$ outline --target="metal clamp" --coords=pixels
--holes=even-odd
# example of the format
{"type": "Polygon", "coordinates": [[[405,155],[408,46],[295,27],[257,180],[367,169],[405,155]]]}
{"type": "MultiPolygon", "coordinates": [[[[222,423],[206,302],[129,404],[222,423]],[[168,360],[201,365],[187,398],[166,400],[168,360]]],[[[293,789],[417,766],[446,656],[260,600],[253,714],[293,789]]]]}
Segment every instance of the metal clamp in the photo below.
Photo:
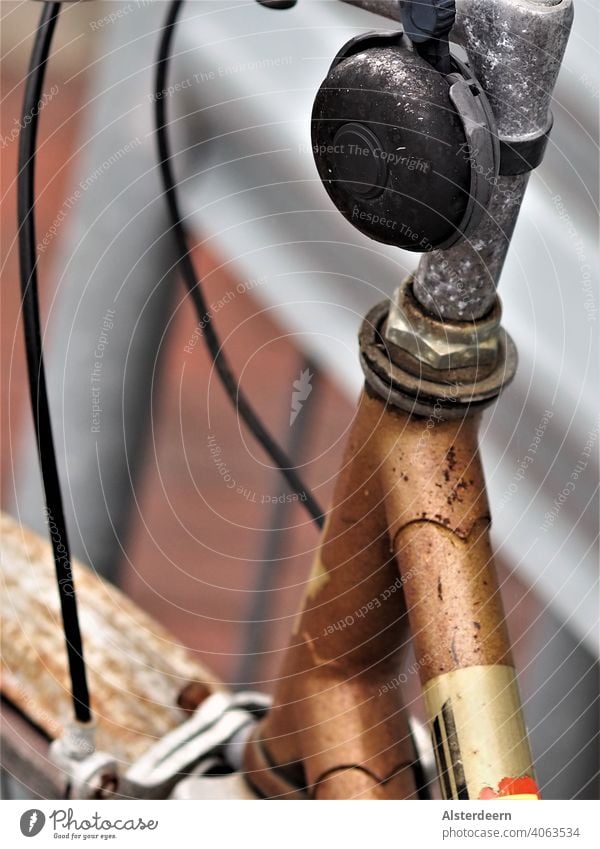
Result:
{"type": "Polygon", "coordinates": [[[254,692],[243,692],[232,695],[218,692],[208,697],[188,720],[170,732],[152,747],[125,772],[119,783],[119,795],[137,798],[153,799],[166,798],[178,782],[200,767],[203,762],[217,760],[225,770],[233,771],[241,767],[241,752],[247,735],[257,720],[264,716],[270,705],[270,699],[262,694],[254,692]]]}
{"type": "Polygon", "coordinates": [[[533,170],[541,164],[546,150],[553,123],[553,116],[550,111],[546,128],[542,131],[529,137],[525,136],[515,139],[504,138],[500,140],[500,176],[516,176],[533,170]]]}
{"type": "Polygon", "coordinates": [[[50,747],[50,758],[60,770],[67,774],[68,798],[85,799],[120,797],[147,799],[167,798],[176,785],[191,774],[202,775],[223,775],[241,769],[243,748],[247,737],[257,721],[266,713],[271,703],[270,698],[257,692],[242,692],[235,694],[217,692],[206,698],[190,717],[154,744],[121,775],[115,757],[95,749],[95,726],[75,723],[67,727],[62,737],[54,741],[50,747]]]}
{"type": "Polygon", "coordinates": [[[49,758],[61,772],[66,775],[67,793],[68,798],[79,799],[91,799],[100,798],[113,792],[117,783],[117,763],[113,755],[95,749],[95,737],[96,727],[94,723],[83,723],[73,722],[65,728],[63,735],[51,743],[49,749],[49,758]]]}
{"type": "Polygon", "coordinates": [[[471,179],[468,201],[462,221],[455,234],[440,249],[448,247],[476,227],[483,218],[491,200],[494,185],[500,166],[500,145],[497,135],[496,121],[485,91],[473,74],[465,52],[458,45],[450,44],[453,72],[446,76],[450,84],[449,96],[463,125],[466,141],[465,154],[470,165],[471,179]]]}

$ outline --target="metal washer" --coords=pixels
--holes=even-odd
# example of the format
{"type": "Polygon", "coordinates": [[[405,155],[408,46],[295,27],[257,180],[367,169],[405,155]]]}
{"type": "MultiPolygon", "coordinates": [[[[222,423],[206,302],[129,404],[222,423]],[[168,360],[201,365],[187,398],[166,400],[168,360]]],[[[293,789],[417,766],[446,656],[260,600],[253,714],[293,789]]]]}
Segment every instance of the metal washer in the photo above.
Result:
{"type": "Polygon", "coordinates": [[[488,407],[514,378],[518,362],[517,348],[511,338],[502,327],[499,332],[498,361],[493,371],[481,379],[473,381],[437,382],[414,375],[395,364],[382,332],[390,308],[387,299],[375,306],[364,319],[359,335],[360,361],[368,388],[388,403],[414,415],[425,417],[433,416],[438,420],[458,419],[468,414],[474,414],[488,407]]]}

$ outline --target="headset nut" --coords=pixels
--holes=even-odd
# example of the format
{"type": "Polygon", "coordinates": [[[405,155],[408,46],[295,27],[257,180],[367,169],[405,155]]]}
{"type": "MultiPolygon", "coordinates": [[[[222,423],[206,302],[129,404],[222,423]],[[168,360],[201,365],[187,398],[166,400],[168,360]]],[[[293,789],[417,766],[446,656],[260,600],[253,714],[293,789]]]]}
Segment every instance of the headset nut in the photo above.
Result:
{"type": "Polygon", "coordinates": [[[384,332],[387,341],[410,354],[420,361],[438,370],[456,369],[495,363],[498,355],[498,345],[501,316],[501,305],[498,298],[487,316],[476,322],[443,322],[426,313],[412,293],[412,276],[408,276],[396,292],[391,304],[384,332]]]}

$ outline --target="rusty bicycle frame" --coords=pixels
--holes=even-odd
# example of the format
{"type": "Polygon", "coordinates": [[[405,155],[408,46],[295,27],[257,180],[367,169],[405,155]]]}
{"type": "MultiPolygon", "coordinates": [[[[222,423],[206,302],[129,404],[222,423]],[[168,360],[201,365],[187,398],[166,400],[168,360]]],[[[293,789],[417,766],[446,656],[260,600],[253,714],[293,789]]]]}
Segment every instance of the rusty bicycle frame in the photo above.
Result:
{"type": "Polygon", "coordinates": [[[498,791],[501,780],[514,777],[529,796],[537,793],[489,538],[490,516],[477,440],[478,415],[455,421],[438,421],[429,429],[427,421],[397,410],[367,390],[362,395],[303,609],[295,628],[272,711],[263,722],[245,761],[252,781],[269,796],[300,796],[285,768],[269,770],[268,759],[280,765],[303,763],[308,785],[316,798],[413,798],[418,792],[418,773],[397,677],[403,653],[412,639],[434,741],[438,769],[445,798],[481,798],[498,791]]]}
{"type": "MultiPolygon", "coordinates": [[[[414,647],[442,794],[447,799],[539,798],[490,543],[491,518],[478,444],[479,412],[495,399],[516,372],[516,350],[502,328],[496,288],[527,183],[527,174],[500,176],[478,239],[424,255],[416,272],[401,285],[393,301],[376,306],[365,319],[360,336],[361,363],[366,378],[303,606],[296,621],[272,706],[253,726],[243,754],[243,772],[256,796],[287,799],[426,798],[427,784],[402,699],[399,672],[409,641],[414,647]],[[451,342],[451,357],[441,365],[422,354],[425,335],[451,342]],[[456,314],[457,284],[467,311],[456,314]]],[[[501,141],[517,144],[548,130],[549,103],[571,27],[572,0],[498,0],[492,6],[484,0],[457,0],[456,35],[494,106],[501,141]],[[498,47],[499,27],[512,48],[498,47]],[[536,82],[536,91],[515,81],[536,82]]],[[[206,671],[169,649],[161,667],[167,710],[149,720],[153,707],[133,688],[141,719],[135,742],[120,741],[120,759],[129,764],[204,702],[219,686],[206,671]]],[[[52,739],[65,732],[55,715],[66,700],[65,669],[45,669],[55,680],[56,710],[35,693],[36,669],[20,662],[17,639],[3,662],[3,694],[52,739]]],[[[24,562],[50,562],[50,549],[9,522],[9,542],[4,577],[28,601],[24,562]]],[[[105,749],[112,745],[106,722],[120,699],[117,687],[99,695],[105,749]]],[[[96,578],[94,589],[135,621],[142,615],[96,578]]],[[[145,649],[135,648],[141,664],[156,664],[166,636],[161,630],[145,649]]],[[[345,0],[392,17],[397,5],[377,0],[345,0]]],[[[117,795],[117,784],[108,781],[95,791],[104,796],[117,795]]],[[[77,574],[83,589],[82,610],[92,589],[89,579],[77,574]]],[[[56,611],[46,606],[38,615],[56,626],[56,611]]],[[[17,620],[3,616],[4,641],[17,620]]],[[[26,755],[16,750],[12,759],[15,770],[26,755]]],[[[84,612],[85,640],[94,647],[94,636],[87,632],[84,612]]],[[[143,629],[154,634],[154,624],[144,618],[143,629]]]]}
{"type": "MultiPolygon", "coordinates": [[[[539,798],[489,539],[490,515],[477,439],[479,413],[515,375],[517,357],[511,338],[500,328],[500,303],[495,291],[527,184],[530,169],[516,167],[497,176],[488,213],[472,239],[424,255],[415,274],[401,285],[391,304],[378,305],[366,318],[360,337],[361,362],[366,380],[303,609],[294,629],[272,710],[255,731],[244,761],[252,783],[264,796],[293,798],[337,798],[412,798],[424,790],[396,678],[403,651],[410,637],[415,650],[442,793],[447,799],[539,798]]],[[[573,4],[559,0],[459,0],[452,38],[461,44],[492,105],[502,146],[518,146],[546,136],[551,126],[550,100],[571,27],[573,4]]],[[[400,20],[400,3],[347,1],[400,20]]]]}

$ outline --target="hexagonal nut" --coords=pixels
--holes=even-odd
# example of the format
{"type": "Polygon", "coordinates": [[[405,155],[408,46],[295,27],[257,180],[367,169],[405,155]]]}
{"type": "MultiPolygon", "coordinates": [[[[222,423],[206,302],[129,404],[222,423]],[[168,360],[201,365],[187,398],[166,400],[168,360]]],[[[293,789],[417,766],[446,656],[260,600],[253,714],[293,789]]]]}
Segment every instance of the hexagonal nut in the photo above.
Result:
{"type": "Polygon", "coordinates": [[[492,363],[496,360],[498,352],[498,334],[501,318],[501,305],[498,298],[489,315],[476,322],[442,322],[427,314],[414,297],[412,290],[412,276],[408,276],[397,290],[391,303],[384,331],[386,340],[407,352],[422,362],[440,370],[462,368],[492,363]]]}

